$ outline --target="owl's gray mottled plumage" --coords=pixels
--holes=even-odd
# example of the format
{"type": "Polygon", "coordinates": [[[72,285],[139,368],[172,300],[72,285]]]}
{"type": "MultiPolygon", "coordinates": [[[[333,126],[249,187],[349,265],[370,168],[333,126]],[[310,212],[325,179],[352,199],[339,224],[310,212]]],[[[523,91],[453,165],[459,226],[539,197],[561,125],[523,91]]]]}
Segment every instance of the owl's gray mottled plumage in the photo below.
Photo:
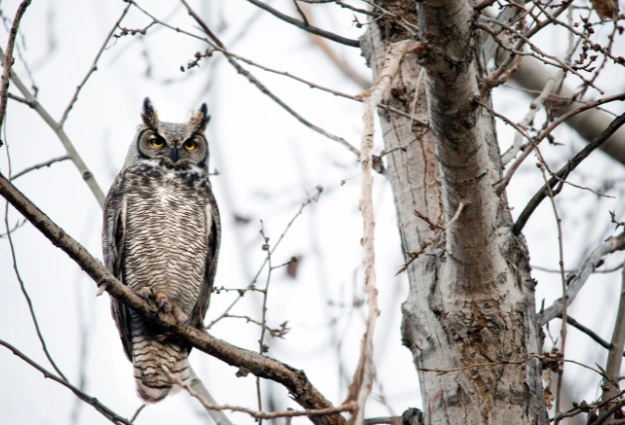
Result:
{"type": "MultiPolygon", "coordinates": [[[[128,152],[123,168],[116,178],[106,198],[102,239],[105,265],[117,278],[144,297],[154,299],[161,310],[170,311],[181,321],[185,321],[198,328],[202,327],[215,275],[220,241],[220,216],[208,177],[208,146],[203,133],[210,118],[205,104],[184,124],[165,123],[160,121],[150,101],[146,99],[143,106],[142,122],[128,152]]],[[[132,362],[139,395],[148,402],[156,402],[166,397],[174,385],[161,366],[165,366],[183,381],[190,377],[187,358],[190,348],[181,341],[163,333],[116,299],[111,299],[112,314],[118,328],[126,354],[132,362]]]]}

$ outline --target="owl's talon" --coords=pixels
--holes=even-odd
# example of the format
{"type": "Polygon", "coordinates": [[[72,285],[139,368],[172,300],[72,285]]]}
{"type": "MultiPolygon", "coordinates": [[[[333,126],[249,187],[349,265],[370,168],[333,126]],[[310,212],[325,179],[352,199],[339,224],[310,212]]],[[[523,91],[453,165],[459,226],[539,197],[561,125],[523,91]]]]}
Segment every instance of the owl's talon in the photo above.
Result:
{"type": "Polygon", "coordinates": [[[156,302],[159,309],[159,312],[163,312],[167,313],[171,312],[171,304],[166,295],[161,293],[160,293],[156,295],[156,302]]]}
{"type": "Polygon", "coordinates": [[[148,301],[153,298],[154,298],[154,294],[152,288],[148,287],[143,287],[136,291],[138,295],[144,299],[144,300],[148,301]]]}

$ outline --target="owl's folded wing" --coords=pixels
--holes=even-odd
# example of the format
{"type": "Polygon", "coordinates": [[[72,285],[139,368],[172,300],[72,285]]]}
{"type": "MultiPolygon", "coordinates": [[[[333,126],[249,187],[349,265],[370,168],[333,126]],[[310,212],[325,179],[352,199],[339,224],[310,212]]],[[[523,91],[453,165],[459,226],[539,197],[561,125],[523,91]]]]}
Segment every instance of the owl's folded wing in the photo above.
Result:
{"type": "Polygon", "coordinates": [[[204,325],[203,323],[204,317],[208,309],[216,271],[220,246],[221,228],[219,211],[213,193],[209,189],[208,194],[209,201],[207,207],[207,211],[208,225],[208,248],[206,258],[205,278],[191,320],[191,324],[198,329],[202,329],[204,325]]]}
{"type": "MultiPolygon", "coordinates": [[[[123,274],[123,263],[125,239],[127,202],[122,190],[123,180],[123,174],[120,174],[115,180],[107,196],[104,207],[104,219],[102,237],[102,241],[104,261],[106,267],[117,279],[126,284],[123,274]]],[[[111,311],[120,335],[127,357],[132,361],[131,350],[131,334],[127,310],[116,298],[111,298],[111,311]]]]}

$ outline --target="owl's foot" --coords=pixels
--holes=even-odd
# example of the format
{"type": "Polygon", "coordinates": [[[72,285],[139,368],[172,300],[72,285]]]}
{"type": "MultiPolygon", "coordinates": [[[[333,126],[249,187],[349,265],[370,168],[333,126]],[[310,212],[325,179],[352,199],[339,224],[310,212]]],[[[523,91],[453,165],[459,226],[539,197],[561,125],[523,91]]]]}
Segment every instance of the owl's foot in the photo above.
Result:
{"type": "Polygon", "coordinates": [[[180,324],[186,327],[190,325],[190,321],[188,317],[180,307],[175,304],[172,304],[172,312],[179,324],[180,324]]]}
{"type": "Polygon", "coordinates": [[[167,313],[172,313],[176,319],[178,323],[185,326],[189,326],[190,320],[184,312],[177,304],[170,301],[167,296],[163,293],[156,293],[156,301],[159,311],[167,313]]]}
{"type": "Polygon", "coordinates": [[[178,305],[170,301],[165,293],[161,292],[156,292],[150,287],[145,286],[136,291],[137,294],[147,301],[154,300],[160,312],[169,313],[173,314],[179,324],[187,326],[191,323],[188,317],[178,305]]]}

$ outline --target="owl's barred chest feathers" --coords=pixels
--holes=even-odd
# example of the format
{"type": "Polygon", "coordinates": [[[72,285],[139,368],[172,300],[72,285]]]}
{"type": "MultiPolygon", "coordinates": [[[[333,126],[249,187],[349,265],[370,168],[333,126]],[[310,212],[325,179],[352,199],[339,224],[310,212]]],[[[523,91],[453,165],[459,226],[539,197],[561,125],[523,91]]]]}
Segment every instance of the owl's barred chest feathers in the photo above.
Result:
{"type": "Polygon", "coordinates": [[[128,286],[135,290],[145,287],[150,287],[156,292],[162,292],[179,305],[186,314],[190,316],[204,281],[208,238],[211,226],[211,210],[208,200],[209,182],[197,169],[170,169],[158,166],[151,161],[146,163],[127,169],[124,176],[125,195],[127,204],[124,277],[128,286]]]}

